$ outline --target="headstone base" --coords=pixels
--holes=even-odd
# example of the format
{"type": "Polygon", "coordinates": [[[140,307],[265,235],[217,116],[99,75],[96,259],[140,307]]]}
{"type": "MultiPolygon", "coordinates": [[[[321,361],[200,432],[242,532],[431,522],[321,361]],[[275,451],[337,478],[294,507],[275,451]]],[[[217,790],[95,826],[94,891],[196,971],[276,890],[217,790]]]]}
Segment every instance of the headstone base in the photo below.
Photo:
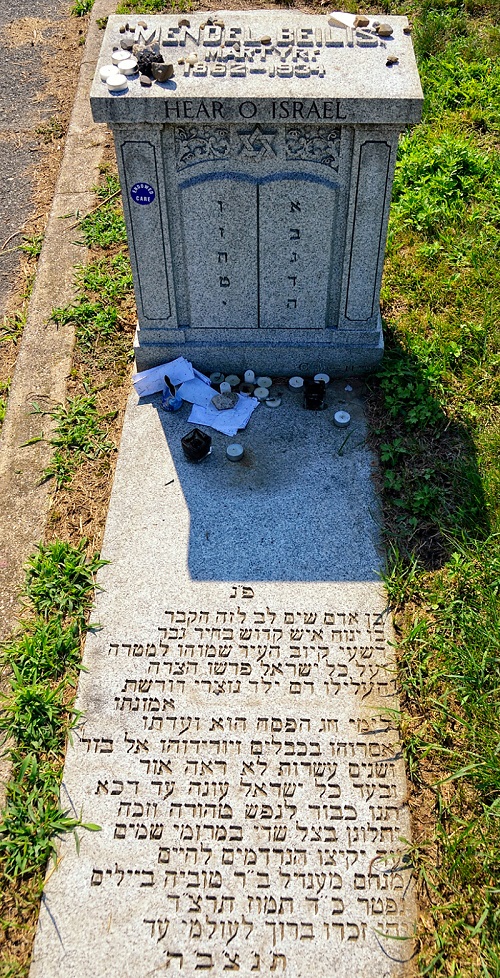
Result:
{"type": "Polygon", "coordinates": [[[297,343],[295,337],[286,331],[279,331],[280,336],[270,339],[242,341],[238,330],[238,340],[231,336],[231,330],[203,331],[202,338],[191,338],[192,331],[185,330],[183,342],[178,329],[166,336],[166,330],[147,331],[147,335],[138,327],[135,334],[134,347],[137,369],[141,371],[182,356],[196,363],[202,363],[206,372],[218,371],[239,373],[250,367],[256,371],[286,376],[297,374],[313,374],[321,370],[333,377],[342,377],[369,372],[377,368],[383,357],[384,347],[381,318],[379,313],[378,331],[351,330],[347,331],[332,330],[333,341],[325,344],[323,331],[317,341],[310,335],[307,342],[297,343]]]}

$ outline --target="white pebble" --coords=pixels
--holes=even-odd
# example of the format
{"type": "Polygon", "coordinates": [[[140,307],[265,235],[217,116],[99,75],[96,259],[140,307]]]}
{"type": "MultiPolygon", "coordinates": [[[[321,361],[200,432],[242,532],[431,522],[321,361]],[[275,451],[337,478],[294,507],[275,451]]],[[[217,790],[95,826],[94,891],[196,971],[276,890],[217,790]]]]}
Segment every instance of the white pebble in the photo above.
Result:
{"type": "Polygon", "coordinates": [[[347,392],[352,392],[353,389],[351,385],[347,384],[344,389],[347,392]]]}

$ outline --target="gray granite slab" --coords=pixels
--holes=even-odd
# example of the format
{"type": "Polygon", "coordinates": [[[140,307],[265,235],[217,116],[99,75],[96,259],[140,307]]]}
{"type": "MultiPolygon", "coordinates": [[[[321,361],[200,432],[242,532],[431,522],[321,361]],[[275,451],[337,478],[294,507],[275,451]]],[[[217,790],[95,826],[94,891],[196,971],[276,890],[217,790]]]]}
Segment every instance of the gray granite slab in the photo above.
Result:
{"type": "MultiPolygon", "coordinates": [[[[371,30],[329,26],[329,13],[314,15],[291,11],[262,9],[247,11],[215,11],[209,16],[224,23],[224,27],[207,24],[207,12],[189,13],[190,27],[179,27],[180,16],[127,17],[131,26],[137,29],[137,39],[158,40],[164,60],[175,64],[173,80],[144,90],[137,77],[131,80],[124,95],[111,95],[97,74],[90,96],[96,121],[156,122],[195,122],[248,121],[317,123],[321,122],[409,124],[420,120],[422,94],[410,36],[403,31],[409,24],[404,16],[377,17],[377,21],[389,22],[395,31],[390,38],[380,38],[371,30]],[[387,56],[398,57],[398,63],[387,67],[387,56]],[[186,62],[190,54],[197,57],[195,66],[186,62]],[[136,27],[141,19],[148,24],[147,30],[136,27]],[[260,43],[267,36],[270,43],[260,43]]],[[[127,18],[117,15],[109,18],[98,67],[110,63],[113,47],[120,42],[119,29],[127,18]]]]}
{"type": "Polygon", "coordinates": [[[246,978],[277,973],[299,978],[312,974],[384,978],[411,974],[415,901],[406,854],[409,829],[404,766],[391,711],[398,707],[391,651],[391,624],[381,583],[377,502],[370,476],[373,460],[366,446],[362,405],[339,384],[328,387],[328,411],[304,412],[298,397],[286,389],[280,409],[258,408],[238,439],[246,449],[241,464],[226,460],[227,437],[214,433],[212,454],[198,465],[186,462],[178,441],[189,428],[185,406],[178,415],[162,414],[157,398],[129,401],[103,547],[109,565],[102,569],[93,618],[100,625],[88,639],[76,706],[84,713],[68,750],[61,797],[68,809],[101,826],[101,832],[82,833],[79,854],[71,837],[60,841],[58,869],[47,877],[30,978],[147,978],[167,972],[192,978],[203,971],[218,977],[235,970],[246,978]],[[341,431],[332,425],[333,410],[349,410],[352,427],[341,431]]]}

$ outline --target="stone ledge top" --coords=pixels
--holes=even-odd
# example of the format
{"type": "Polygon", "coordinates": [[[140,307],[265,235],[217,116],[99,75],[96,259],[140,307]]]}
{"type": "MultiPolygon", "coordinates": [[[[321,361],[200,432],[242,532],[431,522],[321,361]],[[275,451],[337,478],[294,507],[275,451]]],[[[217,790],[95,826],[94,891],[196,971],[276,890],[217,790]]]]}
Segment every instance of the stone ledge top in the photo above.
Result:
{"type": "Polygon", "coordinates": [[[187,16],[110,16],[108,22],[91,94],[93,117],[96,122],[132,123],[212,122],[249,120],[283,122],[387,124],[402,127],[420,120],[423,97],[406,17],[370,17],[368,25],[355,27],[352,14],[328,15],[311,15],[288,11],[253,10],[241,11],[198,12],[187,16]],[[98,70],[112,61],[114,49],[122,49],[123,38],[132,41],[138,45],[157,44],[164,62],[173,65],[173,78],[163,83],[153,80],[149,87],[142,87],[138,73],[128,76],[124,91],[110,93],[98,70]],[[377,23],[392,27],[392,36],[383,36],[377,32],[377,23]]]}

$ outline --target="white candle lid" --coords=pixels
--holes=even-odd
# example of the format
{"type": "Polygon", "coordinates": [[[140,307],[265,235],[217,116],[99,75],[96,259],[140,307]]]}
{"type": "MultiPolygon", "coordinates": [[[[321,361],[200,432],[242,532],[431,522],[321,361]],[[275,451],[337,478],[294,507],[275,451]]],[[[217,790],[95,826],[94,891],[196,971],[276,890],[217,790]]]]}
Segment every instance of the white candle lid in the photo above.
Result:
{"type": "Polygon", "coordinates": [[[266,400],[269,396],[269,391],[267,387],[257,386],[254,391],[254,396],[260,401],[266,400]]]}
{"type": "Polygon", "coordinates": [[[272,379],[267,376],[259,376],[256,381],[258,387],[266,388],[270,388],[272,385],[272,379]]]}
{"type": "Polygon", "coordinates": [[[235,387],[239,385],[241,381],[240,382],[240,378],[236,375],[227,375],[225,379],[228,384],[230,384],[231,387],[235,387]]]}
{"type": "Polygon", "coordinates": [[[210,374],[210,382],[213,384],[219,384],[225,381],[225,376],[223,373],[219,372],[215,372],[210,374]]]}
{"type": "Polygon", "coordinates": [[[121,61],[130,60],[130,52],[120,49],[112,52],[112,61],[115,65],[119,65],[121,61]]]}
{"type": "Polygon", "coordinates": [[[226,452],[228,458],[232,461],[237,461],[241,459],[244,453],[244,449],[242,445],[238,443],[231,443],[227,445],[226,452]]]}
{"type": "Polygon", "coordinates": [[[278,396],[273,397],[266,398],[265,402],[266,407],[271,408],[278,408],[282,402],[282,398],[278,396]]]}
{"type": "Polygon", "coordinates": [[[137,67],[138,63],[136,57],[129,57],[129,58],[120,62],[119,67],[121,73],[128,74],[132,74],[136,73],[138,69],[137,67]]]}
{"type": "Polygon", "coordinates": [[[298,390],[302,388],[304,384],[303,378],[298,376],[294,376],[289,379],[288,385],[290,389],[298,390]]]}
{"type": "Polygon", "coordinates": [[[106,81],[109,91],[119,91],[124,90],[128,87],[127,80],[126,76],[118,72],[108,76],[106,81]]]}
{"type": "Polygon", "coordinates": [[[324,373],[317,373],[314,377],[315,382],[316,381],[322,381],[327,385],[329,384],[330,380],[330,376],[324,373]]]}
{"type": "Polygon", "coordinates": [[[102,81],[106,81],[109,75],[114,73],[116,74],[118,70],[116,66],[112,64],[108,64],[101,67],[99,71],[100,77],[102,81]]]}
{"type": "Polygon", "coordinates": [[[350,424],[351,418],[349,413],[345,411],[337,411],[334,416],[334,424],[338,427],[342,428],[346,427],[350,424]]]}
{"type": "Polygon", "coordinates": [[[246,383],[250,383],[250,384],[254,383],[255,379],[255,374],[253,370],[249,369],[245,371],[244,375],[244,379],[246,383]]]}
{"type": "Polygon", "coordinates": [[[220,393],[230,393],[231,391],[231,385],[227,380],[220,383],[220,388],[219,386],[220,393]]]}

